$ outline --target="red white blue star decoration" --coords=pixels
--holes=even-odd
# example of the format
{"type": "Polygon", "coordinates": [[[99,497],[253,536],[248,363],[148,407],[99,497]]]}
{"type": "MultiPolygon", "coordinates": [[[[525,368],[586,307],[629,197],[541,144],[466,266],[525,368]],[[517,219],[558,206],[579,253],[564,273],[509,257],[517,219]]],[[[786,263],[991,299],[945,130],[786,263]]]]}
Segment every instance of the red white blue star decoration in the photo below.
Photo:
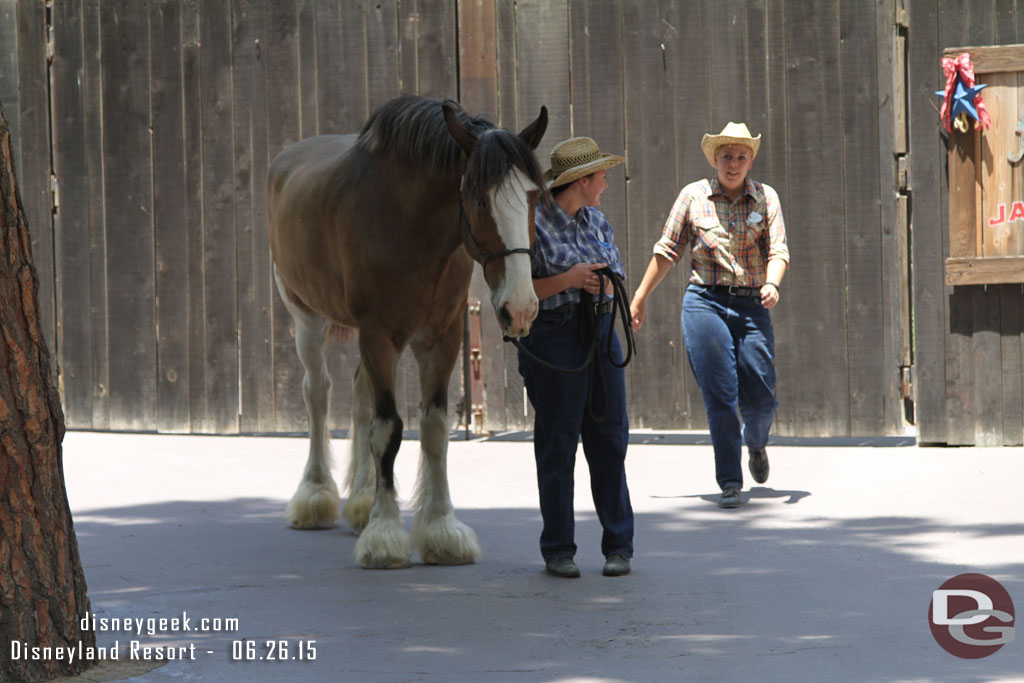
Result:
{"type": "Polygon", "coordinates": [[[991,119],[979,92],[987,85],[975,83],[974,70],[968,53],[962,53],[956,59],[942,58],[942,64],[946,81],[944,90],[935,92],[944,98],[939,112],[945,129],[951,132],[954,127],[963,132],[967,132],[969,125],[968,116],[986,127],[991,127],[991,119]]]}

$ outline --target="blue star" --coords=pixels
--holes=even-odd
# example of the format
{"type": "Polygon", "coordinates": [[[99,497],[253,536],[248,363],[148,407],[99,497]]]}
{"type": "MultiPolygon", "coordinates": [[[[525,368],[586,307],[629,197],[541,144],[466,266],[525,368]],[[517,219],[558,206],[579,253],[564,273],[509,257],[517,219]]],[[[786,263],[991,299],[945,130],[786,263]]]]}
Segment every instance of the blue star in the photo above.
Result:
{"type": "MultiPolygon", "coordinates": [[[[974,100],[977,95],[988,84],[979,84],[966,89],[962,81],[958,76],[956,83],[956,87],[951,99],[952,100],[950,114],[951,119],[957,118],[960,113],[965,113],[975,120],[979,119],[974,100]]],[[[936,95],[945,96],[945,91],[937,91],[936,95]]]]}

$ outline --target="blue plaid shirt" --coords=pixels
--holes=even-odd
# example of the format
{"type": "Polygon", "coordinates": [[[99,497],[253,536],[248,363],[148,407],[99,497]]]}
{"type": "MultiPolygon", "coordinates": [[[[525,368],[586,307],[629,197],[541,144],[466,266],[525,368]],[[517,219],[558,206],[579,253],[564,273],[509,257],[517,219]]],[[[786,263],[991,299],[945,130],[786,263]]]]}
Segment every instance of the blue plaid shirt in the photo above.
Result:
{"type": "MultiPolygon", "coordinates": [[[[578,263],[606,263],[620,278],[625,278],[625,272],[620,260],[619,251],[614,242],[614,232],[606,216],[595,207],[581,207],[575,218],[567,213],[553,200],[549,209],[543,201],[537,205],[535,219],[537,231],[532,260],[532,277],[537,280],[565,272],[578,263]]],[[[580,288],[568,288],[539,302],[541,310],[550,310],[567,303],[579,303],[580,288]]],[[[605,294],[603,298],[608,301],[612,296],[605,294]]]]}

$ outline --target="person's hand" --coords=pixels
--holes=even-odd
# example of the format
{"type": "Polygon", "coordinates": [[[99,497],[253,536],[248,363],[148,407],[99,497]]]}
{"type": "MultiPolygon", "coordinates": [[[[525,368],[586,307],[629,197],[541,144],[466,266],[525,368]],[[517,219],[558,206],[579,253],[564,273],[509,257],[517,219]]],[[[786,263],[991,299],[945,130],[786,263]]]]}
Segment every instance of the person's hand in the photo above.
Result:
{"type": "Polygon", "coordinates": [[[607,266],[607,264],[601,263],[594,264],[586,263],[578,263],[568,270],[570,284],[569,287],[580,288],[595,296],[601,293],[599,276],[595,271],[607,266]]]}
{"type": "Polygon", "coordinates": [[[771,283],[767,283],[761,287],[760,292],[762,305],[767,309],[773,308],[780,301],[780,296],[778,286],[771,283]]]}
{"type": "Polygon", "coordinates": [[[634,297],[630,305],[630,313],[632,321],[632,326],[634,331],[639,330],[643,323],[645,316],[646,300],[643,298],[634,296],[634,297]]]}

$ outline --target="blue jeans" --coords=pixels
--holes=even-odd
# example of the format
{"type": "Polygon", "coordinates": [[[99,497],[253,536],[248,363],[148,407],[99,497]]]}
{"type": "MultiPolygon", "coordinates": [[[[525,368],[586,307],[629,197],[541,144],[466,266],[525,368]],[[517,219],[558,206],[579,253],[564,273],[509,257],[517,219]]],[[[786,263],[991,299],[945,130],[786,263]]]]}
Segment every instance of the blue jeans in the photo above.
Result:
{"type": "MultiPolygon", "coordinates": [[[[541,553],[546,561],[575,555],[573,503],[575,455],[581,437],[590,472],[591,490],[597,515],[603,529],[601,548],[605,556],[616,553],[632,558],[634,522],[624,467],[629,431],[623,368],[612,366],[607,353],[607,342],[610,333],[615,361],[622,363],[622,352],[617,338],[611,330],[612,314],[604,314],[599,318],[600,344],[595,362],[600,364],[604,382],[594,378],[589,369],[575,373],[563,373],[544,368],[519,351],[519,370],[535,412],[534,445],[543,528],[540,540],[541,553]],[[592,409],[588,409],[588,388],[592,409]]],[[[567,311],[541,312],[521,344],[537,356],[559,367],[576,368],[585,360],[588,349],[580,340],[578,306],[567,311]]]]}
{"type": "Polygon", "coordinates": [[[717,482],[722,489],[730,487],[742,488],[743,480],[741,460],[743,442],[750,448],[763,448],[768,440],[770,427],[778,405],[775,395],[774,335],[769,312],[756,297],[736,296],[690,284],[686,289],[682,310],[682,326],[689,363],[702,392],[715,456],[717,482]]]}

